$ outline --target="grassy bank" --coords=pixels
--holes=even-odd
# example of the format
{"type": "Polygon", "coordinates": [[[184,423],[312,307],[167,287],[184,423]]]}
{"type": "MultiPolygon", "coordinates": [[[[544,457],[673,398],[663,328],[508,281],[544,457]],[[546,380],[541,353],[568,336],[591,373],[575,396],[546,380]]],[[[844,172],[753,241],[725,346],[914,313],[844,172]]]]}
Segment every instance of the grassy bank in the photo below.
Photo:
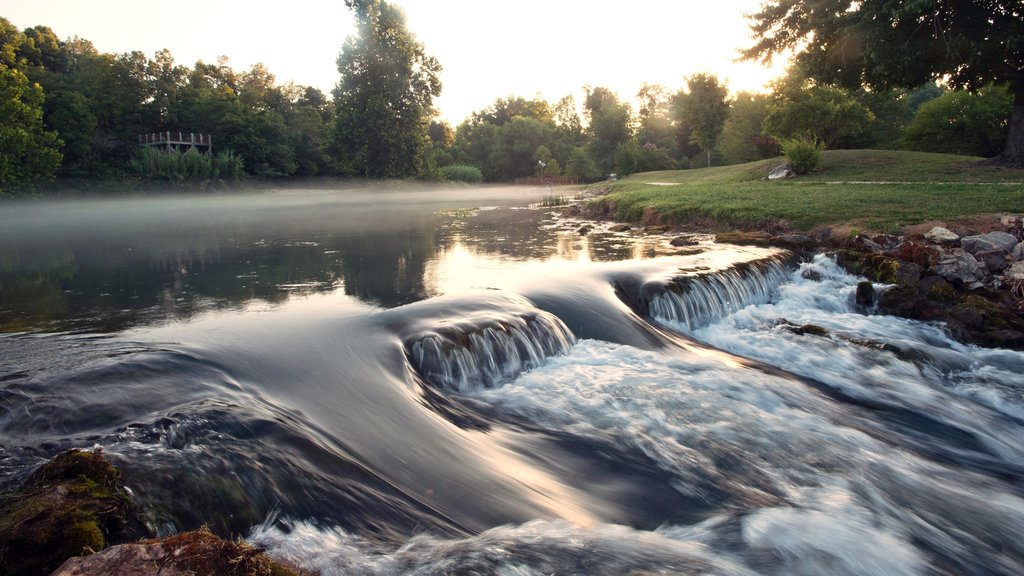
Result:
{"type": "Polygon", "coordinates": [[[649,172],[631,175],[611,185],[612,193],[598,201],[598,209],[618,220],[649,223],[691,224],[709,228],[755,228],[781,222],[794,229],[808,230],[820,226],[843,223],[866,230],[897,232],[906,226],[934,220],[950,221],[986,213],[1024,213],[1024,170],[976,166],[978,158],[902,151],[859,150],[825,151],[822,166],[817,172],[790,180],[766,181],[767,172],[784,160],[778,158],[739,165],[680,171],[649,172]]]}

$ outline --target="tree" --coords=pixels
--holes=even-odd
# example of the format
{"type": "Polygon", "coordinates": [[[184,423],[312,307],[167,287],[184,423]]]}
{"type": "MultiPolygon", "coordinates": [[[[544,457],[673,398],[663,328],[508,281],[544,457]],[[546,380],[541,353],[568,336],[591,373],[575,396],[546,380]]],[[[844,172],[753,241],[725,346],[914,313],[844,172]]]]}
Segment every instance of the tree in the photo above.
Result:
{"type": "Polygon", "coordinates": [[[678,92],[675,102],[675,112],[677,119],[684,121],[691,128],[693,141],[706,151],[708,167],[711,165],[711,152],[715,147],[724,126],[729,109],[729,104],[727,100],[728,91],[725,85],[720,83],[717,77],[711,74],[699,73],[687,78],[687,92],[678,92]]]}
{"type": "Polygon", "coordinates": [[[819,84],[804,78],[798,72],[794,72],[777,82],[764,124],[765,131],[775,139],[809,137],[819,140],[827,147],[831,147],[838,138],[859,135],[874,118],[873,114],[842,88],[819,84]]]}
{"type": "Polygon", "coordinates": [[[951,91],[921,105],[904,134],[904,144],[911,149],[925,151],[992,157],[998,153],[1005,138],[1007,116],[1011,107],[1011,96],[1004,86],[991,86],[972,94],[966,91],[951,91]]]}
{"type": "Polygon", "coordinates": [[[743,163],[778,155],[778,146],[776,142],[762,133],[764,121],[767,116],[771,98],[767,95],[741,92],[736,95],[719,140],[720,148],[724,161],[728,164],[743,163]]]}
{"type": "Polygon", "coordinates": [[[331,137],[330,148],[342,173],[377,178],[417,176],[425,169],[430,143],[427,131],[433,112],[432,101],[441,91],[439,61],[425,54],[424,48],[407,29],[405,16],[401,9],[381,0],[347,0],[346,4],[355,11],[357,33],[347,39],[337,61],[341,79],[333,92],[337,115],[331,137]]]}
{"type": "Polygon", "coordinates": [[[0,195],[16,188],[50,178],[61,163],[60,143],[55,132],[45,131],[43,121],[43,89],[37,84],[31,84],[22,72],[0,63],[0,195]]]}
{"type": "Polygon", "coordinates": [[[628,104],[620,101],[614,92],[604,87],[591,88],[587,87],[584,111],[589,123],[587,130],[590,151],[595,163],[602,172],[609,173],[615,169],[615,154],[620,145],[630,141],[632,136],[631,126],[632,122],[631,110],[628,104]]]}
{"type": "Polygon", "coordinates": [[[1019,0],[984,0],[899,2],[891,0],[775,0],[763,4],[761,10],[750,18],[756,43],[742,52],[745,58],[769,61],[776,55],[790,50],[797,51],[796,62],[818,81],[874,89],[898,86],[914,89],[928,81],[944,81],[953,87],[976,91],[991,83],[1009,86],[1014,98],[1005,147],[997,161],[1008,165],[1024,166],[1024,7],[1019,0]]]}

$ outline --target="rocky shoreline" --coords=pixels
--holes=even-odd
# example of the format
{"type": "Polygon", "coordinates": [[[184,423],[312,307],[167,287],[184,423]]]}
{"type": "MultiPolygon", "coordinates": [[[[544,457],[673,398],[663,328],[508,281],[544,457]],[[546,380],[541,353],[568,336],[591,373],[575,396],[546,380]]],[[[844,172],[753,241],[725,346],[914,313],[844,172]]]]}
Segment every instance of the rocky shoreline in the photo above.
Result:
{"type": "Polygon", "coordinates": [[[923,233],[917,232],[899,236],[885,234],[870,236],[864,234],[844,235],[833,229],[823,229],[811,234],[771,234],[767,232],[738,232],[717,234],[719,242],[777,246],[803,253],[829,252],[834,254],[838,263],[848,271],[868,279],[858,292],[858,303],[877,308],[877,312],[922,321],[943,323],[951,336],[962,342],[982,346],[1024,350],[1024,241],[1024,216],[1003,216],[985,231],[970,228],[934,226],[923,233]]]}

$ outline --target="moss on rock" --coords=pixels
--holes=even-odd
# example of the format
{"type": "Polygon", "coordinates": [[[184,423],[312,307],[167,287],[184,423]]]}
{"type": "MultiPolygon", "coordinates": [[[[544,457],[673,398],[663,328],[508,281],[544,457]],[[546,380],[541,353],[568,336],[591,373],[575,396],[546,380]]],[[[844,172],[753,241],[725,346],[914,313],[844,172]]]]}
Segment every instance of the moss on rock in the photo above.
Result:
{"type": "Polygon", "coordinates": [[[141,536],[129,518],[129,500],[119,485],[121,473],[99,452],[72,450],[60,454],[33,473],[21,488],[0,498],[0,566],[3,572],[11,576],[49,574],[66,559],[83,553],[102,549],[112,541],[141,536]]]}

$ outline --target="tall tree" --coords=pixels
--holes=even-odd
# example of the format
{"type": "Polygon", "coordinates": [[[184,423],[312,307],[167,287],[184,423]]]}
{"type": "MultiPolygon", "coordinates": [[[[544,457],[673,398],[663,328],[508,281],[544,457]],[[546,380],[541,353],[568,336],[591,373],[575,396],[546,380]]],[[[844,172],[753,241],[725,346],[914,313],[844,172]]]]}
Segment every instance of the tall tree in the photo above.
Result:
{"type": "Polygon", "coordinates": [[[975,91],[991,83],[1009,85],[1014,98],[1006,144],[998,162],[1015,166],[1024,166],[1024,4],[1019,0],[924,0],[912,2],[889,0],[774,0],[763,4],[759,12],[751,16],[756,43],[742,52],[745,58],[769,61],[776,55],[791,50],[797,51],[797,63],[820,81],[873,88],[897,86],[915,88],[930,80],[947,82],[952,86],[975,91]]]}
{"type": "Polygon", "coordinates": [[[729,111],[728,90],[713,74],[697,73],[687,79],[687,91],[676,94],[675,109],[677,119],[690,125],[693,141],[707,152],[707,165],[711,166],[711,154],[723,129],[729,111]]]}
{"type": "Polygon", "coordinates": [[[346,4],[355,11],[357,33],[347,39],[337,61],[341,78],[333,93],[337,115],[331,138],[330,149],[343,173],[375,178],[416,176],[426,168],[426,158],[430,145],[428,130],[433,113],[433,98],[441,94],[440,63],[425,53],[423,46],[406,27],[406,17],[401,9],[381,0],[346,0],[346,4]]]}
{"type": "Polygon", "coordinates": [[[616,163],[615,154],[619,146],[630,141],[632,137],[632,112],[629,104],[620,101],[616,93],[606,87],[586,88],[586,95],[584,106],[584,112],[589,122],[587,129],[590,153],[598,168],[606,173],[613,171],[616,163]]]}

